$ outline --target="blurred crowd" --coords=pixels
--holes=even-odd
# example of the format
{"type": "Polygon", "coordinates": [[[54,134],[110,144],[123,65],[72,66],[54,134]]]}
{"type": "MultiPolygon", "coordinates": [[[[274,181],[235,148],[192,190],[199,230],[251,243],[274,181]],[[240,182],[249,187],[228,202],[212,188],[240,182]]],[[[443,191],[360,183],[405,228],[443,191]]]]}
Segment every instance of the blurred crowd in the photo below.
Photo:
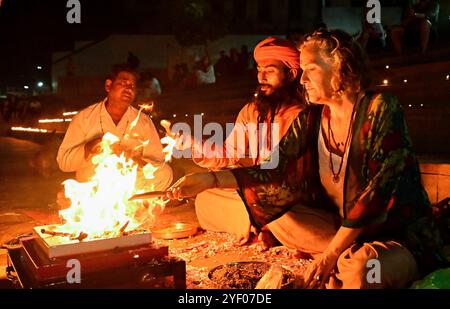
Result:
{"type": "Polygon", "coordinates": [[[20,125],[32,125],[36,123],[41,115],[42,109],[42,105],[38,98],[34,97],[30,97],[13,95],[8,95],[6,99],[0,102],[0,111],[3,121],[9,124],[20,125]]]}
{"type": "Polygon", "coordinates": [[[238,76],[250,69],[251,69],[252,58],[247,45],[242,45],[240,51],[235,48],[231,48],[227,54],[224,49],[220,51],[216,61],[212,61],[207,52],[201,57],[196,56],[191,70],[187,62],[183,62],[175,64],[172,76],[171,75],[170,81],[173,86],[173,88],[181,90],[193,89],[197,87],[218,83],[233,77],[238,76]]]}

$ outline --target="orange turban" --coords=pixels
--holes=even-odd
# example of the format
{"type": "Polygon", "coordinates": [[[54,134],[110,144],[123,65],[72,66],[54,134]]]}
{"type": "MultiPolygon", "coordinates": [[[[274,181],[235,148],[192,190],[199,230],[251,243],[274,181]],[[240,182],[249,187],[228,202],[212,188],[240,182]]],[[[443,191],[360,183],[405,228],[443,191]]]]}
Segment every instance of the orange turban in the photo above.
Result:
{"type": "Polygon", "coordinates": [[[254,50],[254,57],[256,62],[268,59],[273,60],[277,60],[283,62],[288,68],[293,69],[299,69],[300,65],[299,60],[300,53],[294,44],[288,40],[274,37],[270,37],[257,44],[254,50]]]}

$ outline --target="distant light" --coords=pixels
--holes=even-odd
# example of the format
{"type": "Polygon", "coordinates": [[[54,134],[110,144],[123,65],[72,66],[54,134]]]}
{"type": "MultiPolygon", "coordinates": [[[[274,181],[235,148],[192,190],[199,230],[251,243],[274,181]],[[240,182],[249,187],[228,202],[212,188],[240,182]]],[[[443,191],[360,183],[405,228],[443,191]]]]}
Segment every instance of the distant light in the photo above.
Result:
{"type": "Polygon", "coordinates": [[[79,112],[78,111],[75,111],[71,112],[65,112],[64,111],[63,116],[68,116],[75,115],[79,112]]]}
{"type": "Polygon", "coordinates": [[[412,105],[410,104],[407,106],[412,107],[412,105]]]}
{"type": "Polygon", "coordinates": [[[446,75],[446,80],[450,80],[450,75],[446,75]]]}
{"type": "Polygon", "coordinates": [[[423,104],[419,105],[422,107],[425,105],[423,104]]]}
{"type": "Polygon", "coordinates": [[[205,114],[206,113],[201,113],[201,116],[204,116],[205,114]]]}
{"type": "Polygon", "coordinates": [[[406,79],[404,79],[404,83],[407,83],[409,81],[406,79]]]}
{"type": "Polygon", "coordinates": [[[44,83],[40,81],[37,83],[37,86],[41,88],[42,87],[44,86],[44,83]]]}
{"type": "Polygon", "coordinates": [[[188,117],[188,114],[185,114],[185,117],[188,117]]]}
{"type": "Polygon", "coordinates": [[[29,128],[21,127],[11,127],[11,130],[14,131],[34,132],[37,133],[48,133],[49,131],[45,129],[36,128],[32,128],[28,127],[29,128]]]}
{"type": "Polygon", "coordinates": [[[64,119],[41,119],[40,118],[39,123],[51,123],[64,122],[64,119]]]}
{"type": "Polygon", "coordinates": [[[29,89],[29,86],[25,85],[24,88],[25,89],[29,89]]]}
{"type": "Polygon", "coordinates": [[[388,69],[391,67],[388,65],[386,65],[385,68],[388,69]]]}
{"type": "Polygon", "coordinates": [[[43,67],[39,65],[35,68],[37,68],[37,70],[41,70],[42,68],[43,67]]]}
{"type": "Polygon", "coordinates": [[[173,118],[176,118],[178,116],[175,114],[173,114],[173,118]]]}
{"type": "Polygon", "coordinates": [[[383,84],[386,85],[390,84],[389,83],[389,82],[386,78],[384,81],[383,79],[383,84]]]}

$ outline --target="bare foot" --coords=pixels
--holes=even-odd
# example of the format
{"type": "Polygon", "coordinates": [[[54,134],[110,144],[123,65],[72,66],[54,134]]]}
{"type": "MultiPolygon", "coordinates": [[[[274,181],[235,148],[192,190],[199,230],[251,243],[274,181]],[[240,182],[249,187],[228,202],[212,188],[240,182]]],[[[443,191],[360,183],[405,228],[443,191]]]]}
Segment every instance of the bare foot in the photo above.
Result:
{"type": "Polygon", "coordinates": [[[312,260],[315,258],[310,254],[299,250],[296,250],[294,254],[294,257],[299,259],[312,260]]]}
{"type": "Polygon", "coordinates": [[[272,247],[273,247],[280,244],[279,242],[271,232],[267,229],[262,229],[258,236],[258,241],[261,243],[262,247],[262,251],[266,251],[272,247]]]}

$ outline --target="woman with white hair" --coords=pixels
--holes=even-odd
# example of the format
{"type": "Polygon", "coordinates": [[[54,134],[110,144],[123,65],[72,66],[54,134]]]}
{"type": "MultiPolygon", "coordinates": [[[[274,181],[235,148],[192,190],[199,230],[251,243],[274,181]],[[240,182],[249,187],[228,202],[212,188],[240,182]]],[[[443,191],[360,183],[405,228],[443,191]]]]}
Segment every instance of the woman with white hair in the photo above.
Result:
{"type": "Polygon", "coordinates": [[[369,82],[364,54],[361,48],[348,33],[337,30],[319,30],[306,37],[300,48],[301,81],[308,101],[313,104],[314,114],[308,122],[297,118],[279,145],[280,162],[277,168],[269,170],[256,167],[220,172],[190,175],[177,182],[171,189],[170,197],[192,196],[211,187],[238,188],[254,227],[259,228],[266,225],[277,239],[284,245],[315,255],[305,275],[305,288],[403,288],[423,274],[448,264],[442,252],[442,242],[434,224],[429,201],[421,182],[418,165],[412,147],[402,110],[396,97],[390,94],[374,93],[367,90],[369,82]],[[295,213],[291,210],[300,203],[310,212],[295,213]],[[324,211],[335,215],[335,220],[323,215],[324,211]],[[379,272],[370,272],[377,264],[379,272]]]}

